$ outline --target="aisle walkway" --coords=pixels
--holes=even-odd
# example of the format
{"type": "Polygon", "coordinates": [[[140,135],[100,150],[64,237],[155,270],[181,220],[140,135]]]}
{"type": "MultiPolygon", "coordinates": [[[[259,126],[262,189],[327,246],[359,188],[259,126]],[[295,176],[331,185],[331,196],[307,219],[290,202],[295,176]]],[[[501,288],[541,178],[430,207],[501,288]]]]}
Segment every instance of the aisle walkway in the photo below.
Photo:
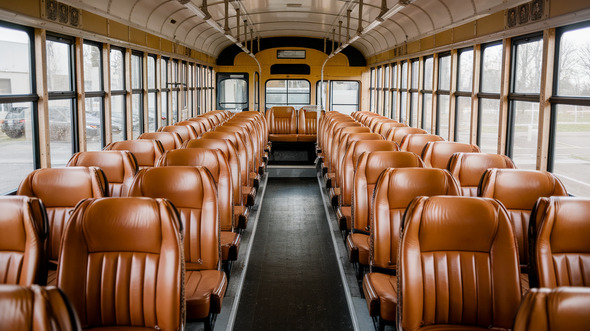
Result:
{"type": "Polygon", "coordinates": [[[253,244],[245,280],[234,326],[235,330],[352,330],[351,319],[342,283],[320,192],[316,178],[285,178],[269,177],[258,221],[257,233],[253,244]]]}

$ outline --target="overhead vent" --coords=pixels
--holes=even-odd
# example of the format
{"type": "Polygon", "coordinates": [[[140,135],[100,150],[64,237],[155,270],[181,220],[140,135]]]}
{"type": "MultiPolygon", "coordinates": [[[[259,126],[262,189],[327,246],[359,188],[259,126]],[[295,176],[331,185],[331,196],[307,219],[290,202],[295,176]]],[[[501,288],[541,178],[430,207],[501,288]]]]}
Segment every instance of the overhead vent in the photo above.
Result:
{"type": "Polygon", "coordinates": [[[270,67],[271,75],[277,75],[281,74],[282,75],[310,75],[310,66],[306,64],[275,64],[270,67]]]}
{"type": "Polygon", "coordinates": [[[289,8],[301,8],[302,6],[302,4],[300,3],[288,3],[285,5],[289,8]]]}

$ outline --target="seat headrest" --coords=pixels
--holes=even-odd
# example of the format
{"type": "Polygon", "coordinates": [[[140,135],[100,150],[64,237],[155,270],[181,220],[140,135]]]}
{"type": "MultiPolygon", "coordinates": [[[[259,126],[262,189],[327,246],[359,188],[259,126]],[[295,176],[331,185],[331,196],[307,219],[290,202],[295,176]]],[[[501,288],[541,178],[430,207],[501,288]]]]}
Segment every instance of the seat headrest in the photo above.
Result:
{"type": "Polygon", "coordinates": [[[348,134],[348,140],[349,144],[353,142],[353,141],[366,140],[384,140],[384,138],[380,135],[376,133],[364,132],[360,133],[352,133],[348,134]]]}
{"type": "Polygon", "coordinates": [[[0,196],[0,230],[0,251],[9,251],[24,252],[27,244],[27,236],[32,234],[28,231],[34,232],[37,236],[37,240],[44,238],[47,225],[47,217],[41,200],[34,198],[23,196],[0,196]]]}
{"type": "Polygon", "coordinates": [[[358,160],[362,154],[366,152],[383,151],[398,151],[398,146],[395,142],[382,140],[360,140],[360,141],[353,142],[353,144],[348,147],[353,149],[352,160],[355,167],[358,161],[358,160]]]}
{"type": "Polygon", "coordinates": [[[507,209],[532,210],[538,198],[543,197],[556,196],[563,196],[567,195],[566,189],[558,178],[554,175],[548,172],[534,170],[516,169],[489,169],[484,173],[478,190],[479,196],[493,198],[502,202],[507,209]]]}
{"type": "Polygon", "coordinates": [[[272,115],[275,117],[285,117],[289,118],[293,116],[296,111],[295,110],[293,107],[275,107],[271,108],[272,115]]]}
{"type": "Polygon", "coordinates": [[[418,196],[426,196],[449,195],[457,196],[460,195],[460,189],[457,183],[447,170],[432,168],[389,168],[382,172],[380,179],[378,179],[376,186],[380,190],[387,190],[390,209],[395,208],[406,208],[413,199],[418,196]]]}
{"type": "Polygon", "coordinates": [[[492,168],[515,168],[514,164],[510,158],[504,155],[497,154],[477,153],[454,153],[449,162],[449,169],[454,177],[458,179],[462,186],[478,186],[482,176],[487,169],[492,168]]]}
{"type": "Polygon", "coordinates": [[[74,207],[79,201],[89,198],[97,198],[107,196],[107,183],[103,173],[98,167],[68,167],[64,168],[48,168],[38,169],[30,173],[22,182],[17,192],[18,195],[24,195],[41,199],[46,207],[50,208],[55,207],[74,207]]]}
{"type": "Polygon", "coordinates": [[[422,153],[422,158],[424,161],[426,166],[443,169],[447,169],[448,162],[453,154],[459,152],[480,152],[480,149],[476,145],[464,143],[441,141],[433,141],[427,143],[422,153]]]}
{"type": "Polygon", "coordinates": [[[103,170],[110,183],[122,183],[126,177],[126,170],[130,172],[133,176],[137,171],[137,164],[133,155],[128,151],[93,151],[76,153],[70,160],[67,165],[67,167],[76,166],[96,166],[103,170]]]}
{"type": "Polygon", "coordinates": [[[196,148],[189,148],[187,149],[182,149],[170,151],[167,152],[162,156],[157,165],[158,167],[167,166],[204,166],[209,170],[216,182],[219,180],[221,169],[224,166],[228,167],[224,157],[221,151],[216,149],[196,148]]]}
{"type": "Polygon", "coordinates": [[[445,141],[442,137],[432,134],[407,134],[402,140],[400,146],[400,150],[409,151],[421,155],[424,148],[427,143],[431,141],[445,141]]]}
{"type": "Polygon", "coordinates": [[[139,139],[137,140],[129,140],[113,142],[105,147],[105,150],[126,150],[132,153],[135,157],[139,166],[153,166],[157,160],[162,154],[164,152],[163,148],[161,144],[158,140],[139,139]]]}
{"type": "Polygon", "coordinates": [[[172,219],[180,231],[181,226],[177,213],[172,205],[167,200],[138,197],[129,197],[127,198],[113,198],[87,199],[76,208],[67,227],[79,227],[83,233],[89,253],[102,252],[138,252],[160,254],[162,243],[162,226],[163,218],[172,219]],[[132,240],[132,238],[141,238],[141,240],[132,240]]]}
{"type": "Polygon", "coordinates": [[[436,196],[427,198],[420,197],[413,201],[406,212],[404,223],[405,228],[407,222],[419,222],[420,226],[419,234],[420,250],[424,252],[445,251],[465,251],[489,253],[500,225],[510,228],[509,218],[506,211],[502,205],[493,199],[470,197],[458,197],[436,196]]]}
{"type": "Polygon", "coordinates": [[[204,190],[209,190],[209,194],[213,194],[216,192],[214,179],[207,168],[199,166],[168,166],[145,169],[141,170],[137,175],[130,189],[129,196],[140,196],[156,198],[165,198],[172,202],[177,208],[185,208],[200,209],[209,204],[211,201],[203,201],[204,194],[204,190]]]}
{"type": "Polygon", "coordinates": [[[423,167],[423,163],[419,156],[411,152],[393,151],[376,151],[365,153],[360,158],[366,158],[366,169],[365,171],[367,183],[376,183],[383,170],[387,168],[394,168],[423,167]]]}
{"type": "Polygon", "coordinates": [[[218,149],[227,155],[229,146],[227,141],[223,139],[207,138],[201,138],[199,139],[192,139],[186,142],[183,147],[187,149],[192,148],[218,149]]]}
{"type": "Polygon", "coordinates": [[[166,126],[158,128],[158,132],[174,132],[179,134],[181,138],[181,141],[185,141],[189,139],[190,137],[189,129],[187,127],[183,126],[169,125],[171,126],[166,126]]]}
{"type": "Polygon", "coordinates": [[[180,148],[181,141],[182,141],[179,134],[175,132],[147,132],[140,135],[137,139],[148,139],[159,140],[162,144],[164,150],[169,150],[173,149],[180,148]]]}

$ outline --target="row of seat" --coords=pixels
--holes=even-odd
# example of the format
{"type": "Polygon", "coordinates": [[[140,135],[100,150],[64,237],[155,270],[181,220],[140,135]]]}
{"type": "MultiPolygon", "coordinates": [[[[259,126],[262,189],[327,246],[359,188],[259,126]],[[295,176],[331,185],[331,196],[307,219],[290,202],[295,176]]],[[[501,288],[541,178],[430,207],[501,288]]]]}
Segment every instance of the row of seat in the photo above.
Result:
{"type": "Polygon", "coordinates": [[[357,112],[349,116],[333,112],[321,113],[318,136],[318,163],[329,188],[332,199],[341,228],[344,232],[350,260],[355,266],[359,280],[367,269],[373,271],[363,277],[363,288],[371,316],[375,317],[378,325],[395,322],[398,296],[396,285],[399,235],[404,212],[411,201],[418,196],[448,195],[489,197],[501,202],[507,209],[512,232],[516,235],[522,274],[521,278],[523,294],[528,291],[528,224],[533,207],[538,198],[568,194],[558,179],[550,173],[524,170],[514,170],[515,166],[508,157],[500,155],[479,153],[477,146],[443,141],[439,136],[425,134],[421,129],[408,128],[396,122],[369,112],[357,112]]]}
{"type": "MultiPolygon", "coordinates": [[[[15,211],[0,218],[2,225],[23,226],[15,222],[19,213],[29,220],[27,236],[13,236],[11,227],[6,233],[8,249],[13,247],[19,260],[7,253],[0,258],[9,283],[15,283],[12,278],[24,278],[19,284],[43,283],[57,284],[69,296],[86,295],[72,300],[85,328],[107,322],[126,326],[130,320],[136,325],[159,323],[158,313],[168,314],[167,323],[184,323],[184,313],[189,320],[205,320],[207,329],[211,327],[215,314],[219,313],[227,284],[226,274],[220,270],[223,260],[227,274],[232,261],[237,258],[241,231],[246,228],[250,208],[254,203],[257,181],[266,168],[267,140],[264,117],[257,112],[243,112],[231,117],[227,112],[211,112],[211,126],[194,139],[185,140],[176,130],[194,126],[182,122],[153,134],[144,134],[141,139],[113,143],[100,152],[85,152],[74,155],[65,169],[37,169],[25,179],[17,192],[20,196],[0,199],[1,208],[12,206],[15,211]],[[152,217],[172,223],[170,233],[177,237],[178,245],[152,232],[154,221],[148,220],[152,217]],[[109,300],[141,299],[146,294],[157,301],[143,300],[142,305],[115,307],[109,300]],[[90,225],[73,225],[78,217],[82,223],[94,220],[96,226],[102,222],[104,229],[89,234],[90,225]],[[165,286],[159,286],[160,280],[177,276],[182,286],[176,280],[165,286]],[[174,302],[158,299],[153,295],[157,291],[166,299],[169,291],[174,302]],[[104,293],[120,293],[129,299],[120,296],[100,298],[104,293]],[[46,273],[45,258],[56,271],[46,273]],[[104,304],[111,306],[106,312],[96,308],[104,304]],[[85,283],[94,287],[85,289],[78,288],[85,283]],[[69,255],[77,262],[67,264],[69,255]],[[74,279],[72,270],[77,269],[78,278],[74,279]],[[98,207],[80,210],[95,203],[98,207]],[[160,247],[165,242],[171,252],[160,247]],[[81,235],[87,235],[86,242],[81,242],[81,235]],[[174,274],[175,267],[180,267],[179,275],[174,274]],[[70,230],[78,233],[69,238],[70,230]],[[110,195],[120,198],[102,198],[110,195]],[[176,300],[181,304],[174,309],[176,300]]],[[[154,227],[163,231],[164,225],[154,227]]],[[[203,121],[190,121],[202,125],[203,121]]]]}
{"type": "Polygon", "coordinates": [[[269,134],[269,141],[274,142],[316,142],[317,138],[317,111],[304,108],[297,110],[291,106],[275,106],[266,111],[266,120],[268,124],[269,134]]]}

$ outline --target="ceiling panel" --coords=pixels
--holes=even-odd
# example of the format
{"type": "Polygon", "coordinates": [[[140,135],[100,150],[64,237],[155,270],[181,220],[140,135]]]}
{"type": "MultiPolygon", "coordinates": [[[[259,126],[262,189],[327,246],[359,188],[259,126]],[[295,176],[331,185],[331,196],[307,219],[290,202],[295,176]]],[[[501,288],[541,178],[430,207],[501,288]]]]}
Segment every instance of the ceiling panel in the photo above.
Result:
{"type": "MultiPolygon", "coordinates": [[[[217,56],[222,49],[232,43],[219,29],[223,30],[225,23],[225,8],[223,0],[209,0],[207,10],[213,19],[208,22],[203,21],[203,0],[62,0],[73,5],[102,14],[107,17],[135,27],[141,27],[155,34],[181,43],[210,55],[217,56]],[[213,28],[210,24],[217,24],[219,28],[213,28]]],[[[382,52],[410,40],[415,40],[439,31],[526,1],[524,0],[513,1],[509,3],[505,0],[417,0],[403,1],[408,5],[402,5],[396,0],[387,0],[385,11],[399,5],[401,9],[378,26],[371,25],[381,12],[381,0],[364,0],[362,27],[366,30],[368,26],[374,28],[352,44],[361,50],[366,57],[382,52]]],[[[350,30],[351,38],[357,34],[359,5],[357,0],[246,0],[236,1],[230,0],[228,10],[228,25],[234,38],[237,32],[236,25],[236,6],[241,10],[240,25],[241,39],[243,39],[243,19],[248,21],[248,38],[250,29],[254,30],[255,35],[261,37],[299,36],[331,39],[332,29],[336,29],[336,39],[338,39],[338,22],[342,20],[342,35],[346,37],[347,9],[351,9],[350,30]]]]}

